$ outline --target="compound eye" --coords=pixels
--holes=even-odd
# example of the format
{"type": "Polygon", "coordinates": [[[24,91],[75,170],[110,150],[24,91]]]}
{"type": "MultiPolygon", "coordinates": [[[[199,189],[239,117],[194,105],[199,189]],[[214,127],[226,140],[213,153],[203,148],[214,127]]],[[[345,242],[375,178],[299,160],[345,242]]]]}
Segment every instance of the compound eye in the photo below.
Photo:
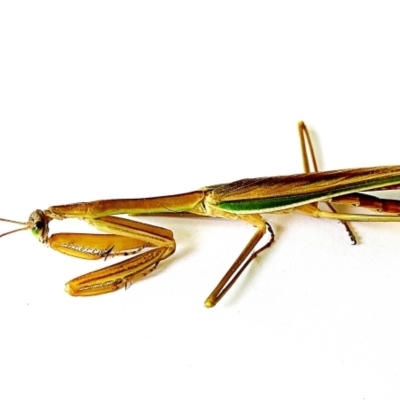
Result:
{"type": "Polygon", "coordinates": [[[40,210],[36,210],[30,215],[28,223],[31,229],[32,234],[42,243],[47,243],[48,237],[48,230],[49,232],[48,223],[50,218],[46,217],[46,213],[40,210]]]}
{"type": "Polygon", "coordinates": [[[39,236],[42,231],[44,227],[44,222],[42,221],[37,221],[33,227],[32,228],[32,232],[34,236],[39,236]]]}

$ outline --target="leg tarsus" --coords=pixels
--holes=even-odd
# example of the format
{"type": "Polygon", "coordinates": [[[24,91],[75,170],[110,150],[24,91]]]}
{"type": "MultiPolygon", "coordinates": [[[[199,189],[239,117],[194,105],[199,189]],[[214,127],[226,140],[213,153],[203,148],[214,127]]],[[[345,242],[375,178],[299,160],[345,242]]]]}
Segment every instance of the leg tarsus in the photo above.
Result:
{"type": "MultiPolygon", "coordinates": [[[[357,239],[353,231],[348,222],[339,220],[339,221],[344,227],[351,241],[352,246],[357,244],[357,239]]],[[[337,211],[332,204],[327,203],[323,203],[327,205],[330,210],[334,213],[337,213],[337,211]]]]}

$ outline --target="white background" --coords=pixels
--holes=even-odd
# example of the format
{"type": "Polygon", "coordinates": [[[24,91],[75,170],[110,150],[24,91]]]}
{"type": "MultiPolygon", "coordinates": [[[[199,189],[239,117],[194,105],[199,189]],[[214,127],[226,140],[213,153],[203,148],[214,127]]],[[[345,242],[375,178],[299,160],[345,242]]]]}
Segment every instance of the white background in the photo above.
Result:
{"type": "MultiPolygon", "coordinates": [[[[278,2],[177,2],[74,2],[13,2],[0,4],[0,125],[1,217],[26,220],[32,210],[52,205],[105,198],[144,197],[178,193],[240,178],[301,172],[301,160],[296,129],[297,120],[304,119],[312,129],[323,170],[399,163],[400,25],[396,2],[278,2]]],[[[273,248],[260,256],[215,309],[204,309],[203,302],[252,234],[254,228],[231,221],[147,219],[173,230],[178,244],[177,252],[158,273],[124,291],[90,298],[72,298],[63,291],[64,283],[77,275],[106,265],[102,261],[90,262],[63,256],[39,244],[28,231],[0,239],[1,262],[0,321],[0,361],[3,398],[149,398],[200,399],[228,398],[315,399],[397,399],[400,391],[400,234],[396,224],[353,224],[361,245],[352,247],[342,227],[334,221],[315,220],[297,215],[267,217],[278,236],[273,248]]],[[[52,229],[75,230],[76,224],[51,225],[52,229]]],[[[1,222],[1,232],[11,227],[1,222]]]]}

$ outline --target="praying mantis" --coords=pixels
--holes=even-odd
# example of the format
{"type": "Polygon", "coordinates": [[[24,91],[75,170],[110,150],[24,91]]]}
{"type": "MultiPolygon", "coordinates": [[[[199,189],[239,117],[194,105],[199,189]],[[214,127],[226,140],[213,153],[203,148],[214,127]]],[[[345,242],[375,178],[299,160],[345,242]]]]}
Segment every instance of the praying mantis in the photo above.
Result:
{"type": "Polygon", "coordinates": [[[18,224],[23,227],[4,233],[0,237],[22,230],[30,230],[39,241],[64,254],[90,260],[120,256],[126,257],[122,261],[76,278],[66,284],[65,291],[74,296],[87,296],[108,293],[129,285],[153,272],[160,263],[171,256],[176,248],[173,232],[167,229],[132,220],[118,215],[136,216],[165,215],[180,217],[194,216],[242,221],[255,227],[255,232],[235,261],[205,301],[205,307],[214,307],[228,291],[251,262],[274,242],[275,237],[273,229],[261,215],[295,212],[318,218],[336,219],[342,222],[353,244],[357,244],[356,239],[347,221],[381,222],[400,221],[400,200],[382,199],[361,192],[400,189],[400,166],[389,166],[347,169],[319,172],[312,142],[307,126],[301,121],[298,126],[304,173],[284,176],[243,179],[230,183],[207,186],[195,191],[174,195],[148,198],[103,200],[52,206],[45,210],[36,210],[30,216],[27,223],[0,218],[0,221],[18,224]],[[103,233],[57,233],[49,236],[49,225],[52,220],[63,220],[69,218],[82,219],[103,233]],[[333,204],[364,208],[377,212],[374,214],[356,214],[349,212],[337,212],[333,204]],[[269,236],[267,243],[256,249],[257,245],[267,232],[269,236]],[[318,203],[326,203],[328,211],[321,209],[318,203]]]}

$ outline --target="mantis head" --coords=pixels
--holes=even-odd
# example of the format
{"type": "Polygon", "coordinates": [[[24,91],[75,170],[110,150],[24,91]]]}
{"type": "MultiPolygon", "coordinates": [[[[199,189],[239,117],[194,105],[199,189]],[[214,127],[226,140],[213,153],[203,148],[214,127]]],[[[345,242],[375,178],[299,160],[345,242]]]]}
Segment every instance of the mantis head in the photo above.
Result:
{"type": "Polygon", "coordinates": [[[49,227],[49,223],[52,218],[46,215],[44,211],[40,210],[36,210],[32,212],[27,222],[22,222],[0,218],[0,221],[21,225],[24,226],[4,233],[0,235],[0,238],[13,233],[20,231],[27,230],[31,230],[32,234],[42,243],[47,243],[48,239],[49,227]]]}

